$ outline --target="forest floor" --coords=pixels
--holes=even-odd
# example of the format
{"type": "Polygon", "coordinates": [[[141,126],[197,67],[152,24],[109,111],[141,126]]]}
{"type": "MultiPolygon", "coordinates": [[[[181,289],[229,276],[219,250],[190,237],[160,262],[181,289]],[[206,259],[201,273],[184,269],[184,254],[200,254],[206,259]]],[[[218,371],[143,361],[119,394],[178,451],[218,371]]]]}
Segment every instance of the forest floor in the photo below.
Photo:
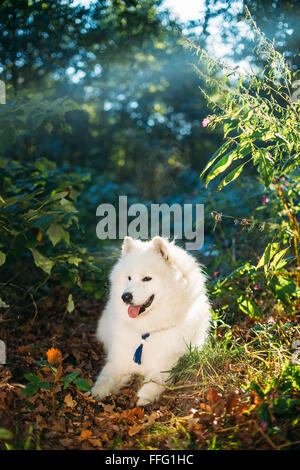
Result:
{"type": "MultiPolygon", "coordinates": [[[[66,313],[67,291],[63,288],[55,287],[51,298],[43,299],[36,305],[30,316],[16,313],[0,318],[0,337],[7,345],[7,364],[0,366],[0,427],[2,431],[2,440],[0,432],[0,449],[111,449],[128,450],[151,449],[165,450],[170,449],[231,449],[300,449],[300,435],[299,423],[300,411],[300,394],[296,387],[289,395],[287,400],[293,400],[292,406],[283,410],[284,415],[272,413],[272,403],[262,396],[260,390],[240,388],[239,380],[245,372],[243,359],[232,361],[225,356],[215,373],[231,377],[230,385],[222,386],[222,382],[203,382],[203,372],[194,374],[189,381],[179,380],[165,391],[158,402],[141,408],[136,406],[139,378],[135,379],[117,395],[98,402],[75,384],[76,380],[65,382],[64,377],[84,378],[91,387],[104,363],[104,357],[101,345],[95,339],[96,324],[103,306],[100,302],[87,299],[78,303],[73,313],[66,313]],[[44,388],[41,384],[32,394],[24,395],[26,383],[25,375],[31,381],[36,379],[51,385],[44,388]],[[271,417],[273,432],[261,415],[266,407],[271,417]],[[57,366],[50,367],[46,359],[57,366]]],[[[245,337],[249,331],[249,322],[236,328],[238,335],[245,337]]],[[[260,363],[267,360],[258,350],[252,359],[260,363]]],[[[275,390],[272,400],[277,399],[275,390]]]]}

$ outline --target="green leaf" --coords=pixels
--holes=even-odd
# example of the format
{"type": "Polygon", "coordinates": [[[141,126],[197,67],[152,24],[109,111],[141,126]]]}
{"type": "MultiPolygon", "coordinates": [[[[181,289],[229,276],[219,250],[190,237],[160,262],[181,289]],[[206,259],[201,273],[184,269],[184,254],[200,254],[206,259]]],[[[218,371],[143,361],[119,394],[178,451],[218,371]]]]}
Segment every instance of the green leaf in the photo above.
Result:
{"type": "Polygon", "coordinates": [[[51,372],[57,373],[57,368],[51,364],[47,363],[49,362],[44,359],[43,359],[36,361],[36,365],[37,364],[43,367],[49,368],[53,371],[51,372]]]}
{"type": "Polygon", "coordinates": [[[85,281],[84,283],[83,281],[81,288],[82,286],[82,289],[89,292],[93,292],[94,288],[94,283],[91,281],[85,281]]]}
{"type": "Polygon", "coordinates": [[[72,294],[69,294],[68,298],[67,311],[69,313],[71,313],[74,309],[75,307],[73,299],[72,294]]]}
{"type": "Polygon", "coordinates": [[[33,255],[36,266],[40,268],[48,274],[50,275],[51,273],[51,271],[55,263],[41,254],[38,250],[34,248],[30,248],[31,251],[33,255]]]}
{"type": "Polygon", "coordinates": [[[64,230],[62,226],[56,222],[52,222],[46,233],[54,246],[62,240],[64,240],[68,245],[70,242],[70,238],[69,233],[65,230],[64,230]]]}
{"type": "Polygon", "coordinates": [[[267,153],[267,149],[257,149],[253,154],[253,162],[257,167],[257,169],[264,182],[264,183],[267,188],[270,184],[272,180],[274,169],[274,162],[272,158],[268,152],[267,153]]]}
{"type": "Polygon", "coordinates": [[[60,200],[60,204],[66,213],[77,213],[78,211],[72,203],[68,200],[64,198],[63,198],[61,199],[60,200]]]}
{"type": "Polygon", "coordinates": [[[50,386],[49,382],[42,381],[39,377],[35,376],[35,374],[26,374],[25,377],[26,379],[26,375],[29,376],[34,376],[38,378],[38,380],[33,377],[31,378],[34,380],[29,381],[26,385],[25,389],[22,390],[20,394],[28,396],[32,396],[35,394],[41,389],[43,389],[50,390],[50,386]]]}
{"type": "Polygon", "coordinates": [[[244,166],[247,162],[245,162],[237,167],[225,177],[221,183],[218,187],[218,190],[220,190],[225,186],[235,180],[240,175],[242,171],[244,166]]]}
{"type": "Polygon", "coordinates": [[[261,422],[266,422],[269,424],[271,424],[271,419],[269,411],[269,407],[268,403],[262,403],[259,407],[257,411],[257,413],[261,422]]]}
{"type": "Polygon", "coordinates": [[[238,121],[237,119],[232,119],[232,118],[226,122],[225,123],[223,127],[224,133],[224,138],[226,138],[229,133],[234,130],[235,131],[237,129],[238,121]]]}
{"type": "Polygon", "coordinates": [[[51,194],[51,198],[54,200],[61,199],[66,197],[68,193],[68,191],[58,192],[56,191],[58,190],[53,190],[51,194]]]}
{"type": "Polygon", "coordinates": [[[84,391],[90,391],[90,386],[87,380],[79,377],[74,380],[74,382],[78,389],[84,391]]]}
{"type": "Polygon", "coordinates": [[[2,439],[9,440],[13,438],[13,434],[9,431],[3,428],[0,428],[0,439],[2,439]]]}
{"type": "Polygon", "coordinates": [[[258,383],[254,382],[251,382],[250,385],[251,390],[255,391],[260,398],[263,399],[264,399],[265,396],[263,391],[258,383]]]}
{"type": "Polygon", "coordinates": [[[69,386],[71,382],[72,382],[76,379],[79,374],[79,372],[74,372],[69,374],[67,375],[69,376],[63,377],[61,379],[64,384],[64,390],[69,386]]]}
{"type": "Polygon", "coordinates": [[[10,305],[6,304],[5,300],[4,302],[2,298],[0,298],[0,308],[8,308],[9,306],[10,305]]]}
{"type": "Polygon", "coordinates": [[[41,378],[37,375],[33,373],[28,373],[24,375],[25,379],[29,382],[35,383],[39,383],[41,382],[41,378]]]}
{"type": "Polygon", "coordinates": [[[49,382],[42,381],[39,383],[40,389],[43,389],[50,390],[50,386],[49,382]]]}
{"type": "Polygon", "coordinates": [[[204,175],[207,171],[214,163],[217,159],[228,147],[231,142],[232,141],[226,141],[212,156],[206,165],[200,176],[200,179],[202,179],[204,175]]]}
{"type": "Polygon", "coordinates": [[[244,297],[245,296],[240,296],[237,300],[238,305],[241,311],[243,312],[251,318],[261,319],[261,314],[260,310],[257,305],[252,299],[244,297]]]}
{"type": "Polygon", "coordinates": [[[265,273],[267,273],[270,262],[273,257],[277,252],[279,247],[279,243],[275,242],[273,243],[269,243],[265,249],[265,250],[262,256],[257,265],[257,268],[264,267],[265,273]]]}
{"type": "Polygon", "coordinates": [[[232,150],[222,157],[219,161],[213,168],[207,176],[206,179],[206,185],[213,179],[221,173],[222,173],[231,165],[233,161],[246,157],[251,151],[252,147],[250,142],[246,141],[237,146],[236,149],[232,150]]]}
{"type": "Polygon", "coordinates": [[[284,255],[289,248],[290,247],[287,247],[276,254],[273,259],[270,263],[270,268],[273,270],[278,270],[285,266],[287,263],[287,261],[282,259],[284,255]]]}
{"type": "Polygon", "coordinates": [[[1,251],[0,252],[0,266],[4,264],[6,260],[6,254],[1,251]]]}
{"type": "Polygon", "coordinates": [[[237,150],[232,150],[223,156],[219,161],[212,169],[206,178],[206,185],[218,175],[226,170],[236,158],[238,158],[236,151],[237,150]]]}
{"type": "Polygon", "coordinates": [[[83,378],[78,377],[79,373],[80,372],[75,372],[68,374],[68,376],[62,378],[62,380],[64,383],[64,389],[66,389],[72,381],[77,387],[77,388],[83,391],[90,391],[90,386],[87,380],[83,378]]]}
{"type": "Polygon", "coordinates": [[[292,411],[295,406],[300,405],[300,400],[287,398],[285,397],[277,397],[279,398],[274,398],[273,403],[273,411],[274,413],[283,414],[287,413],[291,411],[292,411]]]}
{"type": "Polygon", "coordinates": [[[25,385],[27,386],[21,392],[21,394],[27,396],[31,396],[35,395],[38,391],[40,387],[40,383],[30,382],[29,383],[25,385]]]}
{"type": "Polygon", "coordinates": [[[78,256],[74,256],[70,255],[72,256],[68,256],[66,260],[69,264],[74,264],[72,265],[78,266],[81,261],[82,263],[82,258],[76,257],[78,256]]]}
{"type": "Polygon", "coordinates": [[[281,276],[274,276],[268,283],[268,285],[274,296],[278,298],[284,303],[288,305],[292,302],[291,296],[296,294],[297,292],[297,287],[295,283],[291,280],[285,277],[280,275],[281,276]]]}

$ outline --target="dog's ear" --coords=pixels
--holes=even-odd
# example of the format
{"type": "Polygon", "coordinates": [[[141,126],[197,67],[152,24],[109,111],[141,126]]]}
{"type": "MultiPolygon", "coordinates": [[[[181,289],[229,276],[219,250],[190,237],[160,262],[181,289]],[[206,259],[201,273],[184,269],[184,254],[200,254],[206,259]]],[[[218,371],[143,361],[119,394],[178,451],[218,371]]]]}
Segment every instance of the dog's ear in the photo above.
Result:
{"type": "Polygon", "coordinates": [[[122,256],[126,255],[127,254],[131,251],[133,247],[135,242],[133,241],[135,240],[128,236],[127,235],[124,239],[122,246],[122,256]]]}
{"type": "Polygon", "coordinates": [[[157,236],[153,238],[152,243],[154,250],[161,254],[161,255],[166,262],[169,258],[169,254],[168,245],[166,241],[162,238],[158,236],[157,236]]]}

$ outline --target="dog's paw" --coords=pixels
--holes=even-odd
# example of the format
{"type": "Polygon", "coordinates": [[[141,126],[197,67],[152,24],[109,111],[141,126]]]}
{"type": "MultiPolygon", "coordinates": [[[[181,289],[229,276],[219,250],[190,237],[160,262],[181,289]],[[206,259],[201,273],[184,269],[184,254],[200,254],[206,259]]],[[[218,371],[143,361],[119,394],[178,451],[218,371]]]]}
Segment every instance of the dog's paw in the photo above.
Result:
{"type": "Polygon", "coordinates": [[[98,400],[101,400],[107,396],[111,394],[111,388],[108,384],[101,382],[94,384],[94,386],[91,390],[91,395],[98,400]]]}
{"type": "Polygon", "coordinates": [[[144,406],[153,402],[157,400],[159,397],[164,388],[164,387],[154,383],[149,382],[143,385],[137,394],[138,398],[137,402],[137,406],[144,406]]]}
{"type": "Polygon", "coordinates": [[[136,405],[139,406],[145,406],[151,403],[153,401],[150,399],[145,397],[141,397],[139,398],[138,399],[136,405]]]}
{"type": "Polygon", "coordinates": [[[96,399],[98,400],[102,400],[106,395],[102,393],[102,392],[98,387],[94,386],[91,390],[91,396],[96,399]]]}

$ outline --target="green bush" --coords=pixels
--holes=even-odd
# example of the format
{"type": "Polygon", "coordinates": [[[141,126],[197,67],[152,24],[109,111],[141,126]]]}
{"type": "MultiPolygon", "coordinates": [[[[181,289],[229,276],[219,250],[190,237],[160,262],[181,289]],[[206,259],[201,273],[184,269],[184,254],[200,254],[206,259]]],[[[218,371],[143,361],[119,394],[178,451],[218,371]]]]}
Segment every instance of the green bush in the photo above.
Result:
{"type": "MultiPolygon", "coordinates": [[[[299,114],[300,106],[292,98],[293,84],[296,78],[284,56],[275,49],[273,44],[259,30],[249,15],[257,43],[255,50],[258,55],[260,63],[266,63],[263,69],[259,68],[257,73],[242,73],[240,69],[231,67],[210,57],[205,50],[195,46],[196,53],[200,55],[201,69],[197,69],[201,77],[206,79],[209,91],[203,91],[215,113],[203,120],[203,125],[214,129],[218,126],[222,126],[224,134],[224,143],[209,160],[201,175],[207,185],[213,181],[217,181],[217,188],[221,190],[238,179],[246,167],[252,171],[252,167],[257,170],[257,180],[266,189],[261,201],[249,218],[233,221],[248,227],[266,230],[266,240],[267,246],[257,247],[256,260],[238,265],[234,265],[235,270],[225,278],[216,280],[214,293],[219,299],[222,294],[233,301],[235,311],[237,305],[240,311],[253,318],[262,318],[263,311],[270,313],[270,306],[266,300],[266,295],[291,307],[288,312],[296,313],[300,282],[300,263],[299,250],[300,232],[297,217],[300,207],[299,202],[300,180],[299,168],[300,158],[300,127],[299,114]],[[206,65],[206,72],[201,71],[206,65]]],[[[215,225],[224,218],[224,214],[215,213],[215,225]]],[[[252,186],[251,177],[247,183],[252,186]]]]}
{"type": "Polygon", "coordinates": [[[41,159],[33,163],[22,164],[18,162],[10,162],[5,159],[0,159],[0,201],[1,211],[0,215],[1,233],[0,254],[2,290],[2,296],[7,288],[10,292],[14,287],[15,283],[19,283],[24,288],[35,291],[51,278],[57,280],[69,288],[76,286],[92,293],[97,297],[102,297],[104,290],[104,284],[107,274],[105,260],[100,256],[92,253],[82,246],[83,232],[78,216],[76,205],[77,198],[90,177],[62,168],[58,169],[55,164],[45,159],[41,159]]]}

